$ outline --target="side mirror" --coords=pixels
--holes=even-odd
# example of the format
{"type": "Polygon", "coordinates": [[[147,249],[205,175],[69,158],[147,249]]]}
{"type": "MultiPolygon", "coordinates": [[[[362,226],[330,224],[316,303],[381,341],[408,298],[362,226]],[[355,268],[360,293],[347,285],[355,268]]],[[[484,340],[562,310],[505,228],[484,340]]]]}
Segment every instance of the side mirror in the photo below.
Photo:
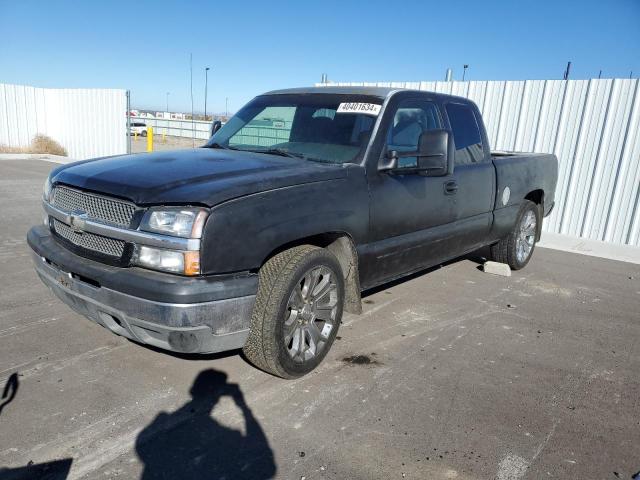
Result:
{"type": "Polygon", "coordinates": [[[425,175],[430,176],[443,176],[448,173],[449,161],[453,159],[453,144],[450,131],[445,130],[429,130],[422,133],[419,139],[417,159],[418,165],[418,170],[425,175]]]}
{"type": "Polygon", "coordinates": [[[217,120],[212,123],[211,132],[211,136],[215,134],[222,126],[222,124],[220,120],[217,120]]]}
{"type": "Polygon", "coordinates": [[[453,159],[454,155],[454,146],[451,133],[447,130],[430,130],[422,132],[419,138],[417,151],[400,152],[395,150],[388,150],[379,164],[378,170],[382,172],[387,172],[393,174],[419,174],[425,176],[444,176],[449,173],[450,163],[453,159]],[[398,159],[404,157],[417,157],[417,165],[414,167],[398,167],[398,159]]]}

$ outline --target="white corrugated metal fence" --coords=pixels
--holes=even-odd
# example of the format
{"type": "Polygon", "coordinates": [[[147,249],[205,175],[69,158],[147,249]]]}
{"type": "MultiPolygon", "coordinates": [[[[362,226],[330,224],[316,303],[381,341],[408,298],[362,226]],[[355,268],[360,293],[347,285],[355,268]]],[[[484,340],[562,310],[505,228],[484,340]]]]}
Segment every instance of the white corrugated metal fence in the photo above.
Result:
{"type": "MultiPolygon", "coordinates": [[[[482,112],[493,149],[555,153],[559,159],[559,180],[556,196],[556,208],[544,225],[547,231],[615,243],[640,246],[640,81],[636,79],[596,79],[590,80],[475,81],[465,82],[408,82],[336,83],[332,85],[365,85],[420,89],[463,96],[475,101],[482,112]]],[[[100,89],[48,89],[0,84],[0,144],[26,147],[37,133],[48,135],[65,147],[71,158],[79,159],[126,153],[126,92],[122,90],[100,89]]]]}
{"type": "Polygon", "coordinates": [[[115,89],[53,89],[7,84],[0,84],[0,143],[12,147],[27,147],[36,134],[44,134],[54,139],[66,149],[70,158],[81,159],[127,153],[126,122],[126,91],[115,89]]]}
{"type": "Polygon", "coordinates": [[[425,90],[467,97],[477,104],[483,115],[492,149],[555,153],[559,160],[559,175],[555,210],[545,222],[545,231],[621,244],[640,246],[640,81],[636,79],[594,79],[585,80],[472,81],[466,82],[367,82],[333,83],[329,85],[360,86],[379,86],[425,90]]]}

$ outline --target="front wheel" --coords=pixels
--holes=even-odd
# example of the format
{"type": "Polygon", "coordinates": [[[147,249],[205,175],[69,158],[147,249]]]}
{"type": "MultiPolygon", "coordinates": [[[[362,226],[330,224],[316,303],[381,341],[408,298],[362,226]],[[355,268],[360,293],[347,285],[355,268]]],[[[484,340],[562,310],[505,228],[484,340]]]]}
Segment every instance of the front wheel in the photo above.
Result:
{"type": "Polygon", "coordinates": [[[326,249],[308,245],[304,245],[281,252],[267,261],[260,270],[258,291],[251,321],[250,333],[243,350],[249,361],[262,370],[283,378],[296,378],[312,371],[323,359],[332,345],[340,325],[344,302],[344,282],[342,270],[335,256],[326,249]]]}
{"type": "Polygon", "coordinates": [[[538,228],[542,221],[539,206],[529,200],[525,200],[520,208],[516,222],[512,230],[508,236],[491,246],[491,256],[494,261],[508,264],[512,270],[519,270],[525,267],[529,261],[534,251],[538,232],[538,228]]]}

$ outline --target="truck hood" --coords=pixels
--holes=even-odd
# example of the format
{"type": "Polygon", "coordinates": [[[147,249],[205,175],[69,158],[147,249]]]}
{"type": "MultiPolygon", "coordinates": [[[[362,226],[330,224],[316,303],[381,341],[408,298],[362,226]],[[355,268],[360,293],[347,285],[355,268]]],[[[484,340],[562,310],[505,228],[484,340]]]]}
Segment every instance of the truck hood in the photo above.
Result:
{"type": "Polygon", "coordinates": [[[231,199],[259,192],[307,183],[324,181],[346,177],[347,173],[342,165],[324,164],[292,158],[256,153],[204,148],[118,156],[102,158],[74,163],[59,169],[52,174],[52,182],[59,183],[130,200],[139,205],[178,204],[199,204],[212,206],[231,199]]]}

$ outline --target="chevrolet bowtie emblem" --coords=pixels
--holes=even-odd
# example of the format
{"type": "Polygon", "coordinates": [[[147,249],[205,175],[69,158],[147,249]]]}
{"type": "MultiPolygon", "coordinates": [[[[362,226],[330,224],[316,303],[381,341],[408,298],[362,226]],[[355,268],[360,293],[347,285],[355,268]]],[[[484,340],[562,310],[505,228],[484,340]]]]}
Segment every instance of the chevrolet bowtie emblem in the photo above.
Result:
{"type": "Polygon", "coordinates": [[[86,226],[86,221],[87,213],[85,212],[80,211],[72,213],[69,217],[70,226],[73,231],[77,233],[82,233],[86,226]]]}

